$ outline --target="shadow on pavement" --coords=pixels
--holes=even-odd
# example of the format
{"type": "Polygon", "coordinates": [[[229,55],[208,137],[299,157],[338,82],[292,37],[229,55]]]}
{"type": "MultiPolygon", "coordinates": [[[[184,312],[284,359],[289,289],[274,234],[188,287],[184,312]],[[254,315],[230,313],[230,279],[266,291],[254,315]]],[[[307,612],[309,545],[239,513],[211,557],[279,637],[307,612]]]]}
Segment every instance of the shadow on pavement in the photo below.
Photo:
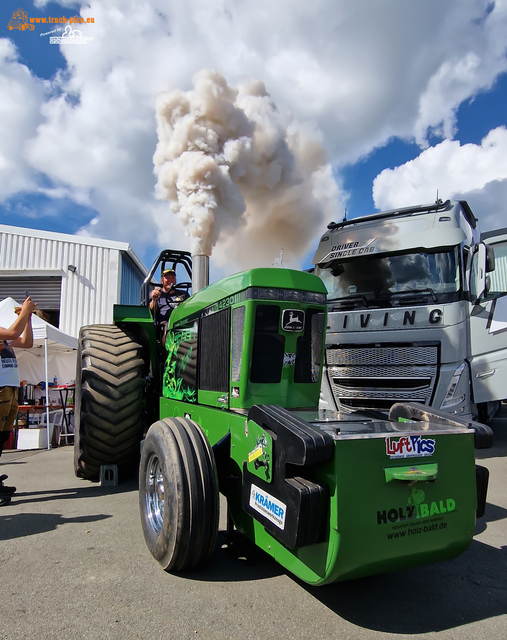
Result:
{"type": "Polygon", "coordinates": [[[219,531],[217,543],[215,550],[208,562],[200,568],[187,572],[177,574],[189,580],[208,582],[236,582],[262,580],[284,574],[285,570],[261,550],[239,534],[235,533],[232,545],[225,531],[219,531]]]}
{"type": "Polygon", "coordinates": [[[29,461],[22,459],[18,459],[20,460],[16,460],[0,463],[0,468],[1,470],[4,466],[8,468],[12,466],[29,464],[29,461]]]}
{"type": "Polygon", "coordinates": [[[47,532],[55,529],[59,526],[70,523],[83,523],[94,522],[112,517],[111,515],[101,514],[66,518],[59,514],[21,513],[10,515],[0,516],[0,540],[9,540],[47,532]]]}
{"type": "Polygon", "coordinates": [[[507,614],[507,602],[505,595],[507,588],[507,573],[505,569],[507,561],[507,547],[499,549],[474,541],[467,552],[455,560],[389,574],[359,579],[318,588],[299,583],[315,598],[339,616],[358,626],[388,633],[416,634],[440,631],[507,614]]]}
{"type": "Polygon", "coordinates": [[[478,460],[503,457],[507,457],[507,405],[503,403],[501,408],[496,417],[491,420],[490,425],[494,435],[493,442],[493,447],[490,449],[481,449],[475,451],[475,455],[478,460]]]}
{"type": "Polygon", "coordinates": [[[19,491],[14,494],[12,498],[11,506],[23,504],[39,503],[57,500],[84,498],[91,498],[108,495],[138,491],[138,487],[137,480],[130,480],[113,487],[102,487],[99,483],[89,484],[86,486],[74,488],[31,492],[25,492],[19,491]]]}
{"type": "Polygon", "coordinates": [[[477,535],[481,533],[487,528],[487,523],[494,522],[505,519],[507,516],[507,509],[491,503],[487,503],[484,516],[476,521],[476,527],[474,535],[477,535]]]}
{"type": "MultiPolygon", "coordinates": [[[[507,614],[507,601],[505,597],[507,590],[507,547],[498,549],[474,540],[466,553],[453,560],[397,572],[343,582],[320,587],[312,587],[297,579],[251,543],[227,545],[224,532],[220,532],[217,547],[209,562],[201,569],[179,575],[189,580],[212,582],[254,581],[285,574],[338,616],[360,627],[387,633],[412,634],[436,632],[507,614]]],[[[488,505],[489,522],[505,517],[504,509],[488,505]]]]}

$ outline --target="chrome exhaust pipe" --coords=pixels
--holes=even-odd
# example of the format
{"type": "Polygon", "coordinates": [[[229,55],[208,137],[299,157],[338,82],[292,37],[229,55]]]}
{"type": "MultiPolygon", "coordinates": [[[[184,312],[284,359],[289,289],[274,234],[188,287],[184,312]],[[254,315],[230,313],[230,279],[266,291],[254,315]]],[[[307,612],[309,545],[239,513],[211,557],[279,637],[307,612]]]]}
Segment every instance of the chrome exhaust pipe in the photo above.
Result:
{"type": "Polygon", "coordinates": [[[204,255],[192,255],[192,294],[196,293],[200,290],[209,285],[209,257],[204,255]]]}

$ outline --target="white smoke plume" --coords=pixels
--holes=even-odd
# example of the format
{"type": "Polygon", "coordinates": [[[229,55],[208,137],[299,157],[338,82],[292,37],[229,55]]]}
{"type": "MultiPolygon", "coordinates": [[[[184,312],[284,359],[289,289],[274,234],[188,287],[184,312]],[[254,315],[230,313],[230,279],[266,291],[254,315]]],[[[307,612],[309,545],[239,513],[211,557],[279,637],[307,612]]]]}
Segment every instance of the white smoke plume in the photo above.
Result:
{"type": "Polygon", "coordinates": [[[285,266],[296,266],[300,258],[315,244],[315,239],[323,232],[323,223],[337,217],[338,189],[319,136],[311,126],[284,121],[261,81],[252,80],[239,84],[237,88],[229,86],[225,78],[216,71],[202,70],[193,77],[194,89],[186,92],[175,90],[160,96],[156,104],[158,144],[153,158],[157,177],[156,197],[169,201],[171,210],[179,216],[193,242],[193,252],[210,256],[216,245],[214,255],[221,264],[232,261],[240,268],[271,265],[283,248],[285,266]]]}

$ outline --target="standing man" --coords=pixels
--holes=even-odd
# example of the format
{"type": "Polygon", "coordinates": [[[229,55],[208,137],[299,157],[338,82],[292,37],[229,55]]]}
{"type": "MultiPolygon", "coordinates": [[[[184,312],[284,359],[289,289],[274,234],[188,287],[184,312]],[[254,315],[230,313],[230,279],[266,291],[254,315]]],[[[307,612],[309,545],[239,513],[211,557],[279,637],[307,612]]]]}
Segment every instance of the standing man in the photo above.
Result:
{"type": "Polygon", "coordinates": [[[167,268],[163,270],[161,274],[162,288],[155,288],[151,293],[150,309],[154,318],[156,334],[162,345],[165,345],[165,339],[169,318],[172,312],[181,302],[189,297],[188,293],[184,291],[177,291],[175,287],[177,281],[174,269],[167,268]]]}
{"type": "MultiPolygon", "coordinates": [[[[13,428],[18,410],[18,388],[20,383],[17,360],[14,351],[14,347],[29,348],[33,347],[33,335],[31,321],[31,315],[37,306],[28,296],[19,310],[18,317],[8,329],[0,327],[0,456],[13,428]]],[[[8,476],[4,474],[0,476],[0,507],[9,504],[12,494],[16,491],[15,487],[6,486],[3,482],[8,476]]]]}

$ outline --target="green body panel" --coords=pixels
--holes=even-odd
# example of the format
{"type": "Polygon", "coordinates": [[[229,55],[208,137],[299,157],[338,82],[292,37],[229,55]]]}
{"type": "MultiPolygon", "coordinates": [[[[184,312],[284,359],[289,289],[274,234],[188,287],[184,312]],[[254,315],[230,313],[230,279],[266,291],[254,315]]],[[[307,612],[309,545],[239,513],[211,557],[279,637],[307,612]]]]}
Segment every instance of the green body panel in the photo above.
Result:
{"type": "Polygon", "coordinates": [[[116,324],[124,322],[128,322],[143,325],[153,325],[153,319],[149,308],[145,306],[121,305],[115,304],[117,305],[113,305],[113,322],[116,324]]]}
{"type": "MultiPolygon", "coordinates": [[[[310,294],[325,295],[325,289],[321,280],[311,274],[284,269],[254,269],[230,277],[208,286],[181,304],[171,315],[166,347],[168,351],[163,380],[163,396],[177,400],[184,400],[214,407],[237,409],[246,409],[256,404],[277,404],[286,408],[317,407],[319,398],[321,378],[321,367],[316,368],[315,379],[311,381],[294,382],[294,362],[290,363],[291,356],[295,359],[298,342],[304,332],[285,331],[279,326],[276,334],[282,338],[284,353],[288,363],[282,367],[279,381],[272,383],[253,381],[250,375],[254,358],[259,358],[259,349],[254,350],[254,330],[257,310],[259,306],[279,309],[281,316],[285,310],[301,310],[309,317],[316,312],[325,318],[326,308],[324,304],[297,300],[269,299],[269,294],[280,292],[282,297],[295,291],[310,294]],[[185,374],[190,351],[197,348],[198,341],[199,321],[229,309],[233,318],[226,348],[230,349],[231,355],[227,376],[229,381],[228,389],[192,389],[191,376],[185,374]],[[236,309],[241,312],[241,322],[234,323],[236,309]]],[[[195,361],[189,365],[195,369],[198,356],[195,352],[195,361]]],[[[319,358],[323,357],[324,347],[322,342],[319,358]]]]}
{"type": "MultiPolygon", "coordinates": [[[[228,504],[235,526],[248,538],[296,576],[308,583],[318,585],[396,570],[453,558],[466,550],[472,540],[475,526],[476,494],[473,431],[463,430],[452,433],[429,433],[435,440],[435,452],[428,457],[391,459],[386,453],[386,435],[338,436],[334,441],[334,458],[313,470],[314,478],[326,484],[330,492],[328,523],[325,542],[294,549],[287,548],[258,521],[243,510],[241,500],[242,467],[245,461],[250,472],[268,482],[272,481],[273,461],[276,456],[276,442],[261,427],[242,415],[233,412],[165,399],[161,400],[160,417],[186,416],[200,424],[213,446],[230,433],[230,472],[238,477],[238,483],[227,491],[228,504]],[[423,479],[413,481],[418,469],[422,471],[423,479]],[[266,475],[266,466],[255,467],[255,461],[268,462],[266,475]],[[260,443],[263,455],[255,457],[260,443]],[[405,478],[414,469],[411,481],[405,478]],[[396,480],[397,474],[404,479],[396,480]]],[[[396,432],[396,437],[402,437],[412,432],[396,432]]]]}
{"type": "Polygon", "coordinates": [[[123,305],[113,305],[113,323],[117,325],[130,325],[138,327],[137,331],[140,338],[144,338],[149,349],[150,359],[151,365],[153,370],[155,366],[156,356],[156,339],[153,318],[149,308],[145,306],[123,305]]]}
{"type": "Polygon", "coordinates": [[[212,447],[218,443],[230,433],[234,433],[238,431],[244,431],[246,420],[245,416],[231,412],[196,404],[191,405],[187,403],[166,398],[160,398],[160,419],[171,417],[186,417],[198,423],[205,433],[212,447]]]}
{"type": "MultiPolygon", "coordinates": [[[[476,497],[473,434],[436,435],[436,452],[434,457],[438,460],[438,477],[436,482],[386,482],[385,469],[400,464],[385,457],[385,438],[355,438],[335,440],[335,459],[315,471],[315,477],[327,484],[330,490],[329,527],[325,542],[293,550],[287,548],[266,531],[264,527],[235,505],[230,504],[236,526],[246,535],[284,567],[306,582],[317,585],[402,569],[428,563],[454,558],[466,550],[472,540],[475,526],[476,497]]],[[[248,455],[245,447],[240,445],[241,433],[232,438],[236,451],[243,450],[243,457],[248,455]]]]}
{"type": "Polygon", "coordinates": [[[429,464],[420,464],[407,467],[406,466],[400,467],[389,467],[385,469],[385,476],[386,482],[404,481],[409,482],[433,481],[437,479],[438,475],[438,463],[431,463],[429,464]]]}
{"type": "Polygon", "coordinates": [[[211,284],[193,295],[176,309],[171,315],[171,321],[170,326],[178,325],[180,321],[192,316],[200,314],[203,309],[217,303],[222,303],[219,307],[224,308],[235,303],[229,298],[251,287],[257,287],[283,289],[312,292],[328,293],[322,281],[314,275],[289,269],[258,268],[238,273],[211,284]]]}
{"type": "Polygon", "coordinates": [[[248,450],[250,449],[246,459],[248,471],[266,482],[271,483],[273,478],[273,438],[269,433],[252,420],[248,420],[245,430],[245,436],[248,450]]]}
{"type": "Polygon", "coordinates": [[[229,409],[229,394],[225,392],[208,391],[198,390],[198,403],[204,405],[214,407],[221,409],[229,409]]]}
{"type": "Polygon", "coordinates": [[[192,403],[197,402],[197,390],[186,373],[193,365],[195,370],[196,350],[197,334],[193,326],[187,329],[167,332],[165,348],[167,353],[163,376],[162,392],[164,396],[192,403]]]}
{"type": "Polygon", "coordinates": [[[410,566],[452,558],[463,552],[471,542],[475,526],[476,499],[474,450],[473,433],[435,435],[435,452],[430,458],[413,458],[415,464],[430,462],[439,464],[436,482],[386,482],[385,472],[386,468],[406,467],[407,459],[389,460],[385,450],[385,438],[357,439],[337,441],[334,469],[336,480],[337,531],[331,535],[339,545],[336,566],[329,570],[328,581],[351,578],[405,568],[410,566]]]}
{"type": "MultiPolygon", "coordinates": [[[[201,426],[216,454],[220,487],[226,498],[235,527],[289,571],[307,583],[317,585],[390,571],[455,557],[470,545],[475,527],[476,487],[473,431],[425,423],[423,428],[412,422],[401,424],[352,421],[317,422],[325,330],[326,307],[320,297],[326,290],[321,280],[311,274],[283,269],[253,269],[212,284],[182,303],[171,315],[163,367],[162,396],[159,400],[159,417],[188,417],[201,426]],[[320,463],[302,462],[300,469],[283,464],[285,451],[280,449],[286,434],[299,431],[306,434],[312,457],[322,444],[320,463]],[[247,416],[253,405],[272,405],[293,410],[308,423],[306,431],[293,418],[293,414],[279,413],[280,425],[278,435],[247,416]],[[293,504],[302,504],[308,495],[306,523],[315,517],[316,527],[296,525],[297,536],[285,538],[285,515],[299,513],[293,504]],[[273,519],[266,523],[251,504],[257,490],[267,493],[273,519]],[[427,441],[421,455],[399,454],[410,436],[427,441]],[[303,487],[301,502],[282,502],[286,483],[303,487]],[[290,311],[304,319],[304,328],[290,328],[290,311]],[[275,362],[276,376],[271,368],[273,351],[284,357],[275,362]],[[323,516],[324,527],[320,527],[316,513],[323,516]],[[270,316],[279,318],[270,324],[270,316]]],[[[151,315],[147,307],[116,306],[114,316],[117,324],[136,324],[149,345],[154,372],[156,345],[151,315]]],[[[251,414],[264,416],[257,406],[251,414]]]]}

